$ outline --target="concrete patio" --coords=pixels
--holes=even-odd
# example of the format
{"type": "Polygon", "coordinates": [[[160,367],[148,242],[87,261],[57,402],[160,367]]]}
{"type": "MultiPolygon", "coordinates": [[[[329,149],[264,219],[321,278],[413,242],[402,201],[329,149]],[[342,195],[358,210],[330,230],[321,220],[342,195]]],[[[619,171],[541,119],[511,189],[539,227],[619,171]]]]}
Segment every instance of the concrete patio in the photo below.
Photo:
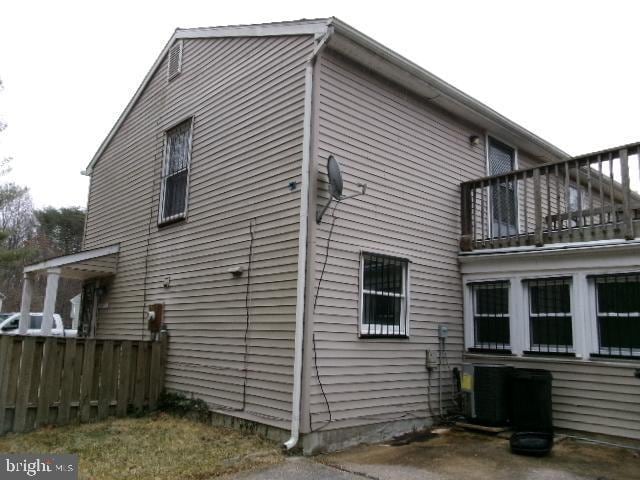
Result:
{"type": "Polygon", "coordinates": [[[510,453],[507,439],[497,437],[460,431],[450,431],[430,439],[400,446],[380,445],[364,446],[337,453],[310,458],[292,457],[282,464],[265,470],[250,472],[226,478],[249,480],[280,480],[297,479],[320,480],[353,480],[366,478],[376,480],[478,480],[482,479],[503,480],[633,480],[640,478],[640,450],[618,448],[566,439],[555,446],[550,456],[541,458],[517,456],[510,453]]]}

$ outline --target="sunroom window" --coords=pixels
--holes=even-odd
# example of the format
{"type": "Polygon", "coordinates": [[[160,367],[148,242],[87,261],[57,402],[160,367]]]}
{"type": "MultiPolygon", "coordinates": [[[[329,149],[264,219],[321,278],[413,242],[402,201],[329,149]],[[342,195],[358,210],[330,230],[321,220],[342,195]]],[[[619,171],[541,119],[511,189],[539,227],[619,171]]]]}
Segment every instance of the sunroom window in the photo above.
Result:
{"type": "Polygon", "coordinates": [[[598,338],[599,342],[599,355],[640,357],[640,274],[634,273],[632,274],[620,274],[595,277],[596,293],[598,338]]]}
{"type": "Polygon", "coordinates": [[[527,281],[529,301],[529,316],[530,350],[534,352],[557,353],[570,353],[573,349],[573,342],[570,285],[570,280],[565,278],[545,279],[535,279],[527,281]]]}
{"type": "Polygon", "coordinates": [[[383,255],[365,253],[362,257],[362,284],[360,335],[365,336],[407,336],[407,304],[408,264],[407,260],[383,255]]]}
{"type": "Polygon", "coordinates": [[[484,282],[472,285],[473,293],[474,346],[475,349],[495,351],[505,351],[510,349],[509,306],[509,282],[504,281],[484,282]]]}

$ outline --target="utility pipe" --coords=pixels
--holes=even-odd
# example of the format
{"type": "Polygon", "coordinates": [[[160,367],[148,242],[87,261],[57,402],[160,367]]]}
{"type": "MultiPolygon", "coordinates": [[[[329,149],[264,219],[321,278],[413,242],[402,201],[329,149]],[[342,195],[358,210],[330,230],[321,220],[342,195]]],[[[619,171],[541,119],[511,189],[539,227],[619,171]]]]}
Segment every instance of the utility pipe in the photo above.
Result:
{"type": "Polygon", "coordinates": [[[299,227],[299,245],[296,311],[294,345],[294,358],[292,404],[291,417],[291,436],[283,445],[286,450],[290,450],[296,446],[299,440],[302,385],[302,373],[305,303],[306,281],[307,235],[309,223],[309,196],[310,188],[309,184],[311,161],[312,99],[313,93],[313,71],[316,58],[324,47],[333,30],[332,26],[328,25],[326,32],[317,44],[305,65],[305,89],[303,127],[303,150],[302,154],[301,199],[299,227]]]}

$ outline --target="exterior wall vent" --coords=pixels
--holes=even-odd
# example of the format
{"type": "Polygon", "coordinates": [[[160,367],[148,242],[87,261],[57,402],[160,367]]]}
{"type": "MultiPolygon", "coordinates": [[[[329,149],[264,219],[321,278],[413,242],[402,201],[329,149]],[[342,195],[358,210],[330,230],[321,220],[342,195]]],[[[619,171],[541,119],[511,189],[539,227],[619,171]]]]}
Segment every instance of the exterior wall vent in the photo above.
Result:
{"type": "Polygon", "coordinates": [[[167,70],[167,75],[168,81],[180,74],[182,66],[182,50],[183,44],[181,40],[173,45],[170,49],[168,53],[167,70]]]}

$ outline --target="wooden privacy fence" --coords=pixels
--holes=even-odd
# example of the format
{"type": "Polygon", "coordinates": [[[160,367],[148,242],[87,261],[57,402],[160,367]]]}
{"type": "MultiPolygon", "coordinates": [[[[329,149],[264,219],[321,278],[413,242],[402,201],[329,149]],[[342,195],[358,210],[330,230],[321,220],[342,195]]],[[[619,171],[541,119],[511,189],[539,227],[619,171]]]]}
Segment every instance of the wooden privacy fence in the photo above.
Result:
{"type": "Polygon", "coordinates": [[[159,396],[163,388],[165,358],[167,341],[164,333],[157,341],[136,341],[24,336],[0,336],[0,433],[28,431],[44,425],[62,425],[74,422],[86,422],[105,418],[112,415],[123,416],[130,412],[156,408],[159,396]]]}

